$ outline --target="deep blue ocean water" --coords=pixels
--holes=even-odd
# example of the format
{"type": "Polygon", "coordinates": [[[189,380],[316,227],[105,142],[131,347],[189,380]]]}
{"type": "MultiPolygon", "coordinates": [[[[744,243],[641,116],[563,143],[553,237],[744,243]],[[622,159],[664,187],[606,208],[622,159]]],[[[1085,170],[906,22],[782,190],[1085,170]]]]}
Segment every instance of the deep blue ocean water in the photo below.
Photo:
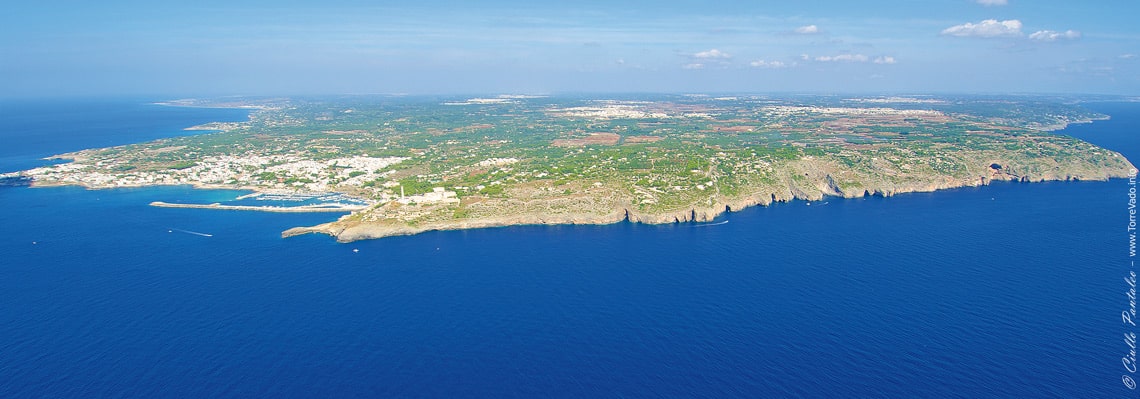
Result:
{"type": "Polygon", "coordinates": [[[0,151],[0,173],[29,169],[47,164],[41,158],[84,149],[105,147],[142,142],[159,138],[203,133],[199,131],[183,131],[188,127],[212,121],[225,122],[247,120],[247,110],[174,107],[163,106],[137,99],[120,98],[61,101],[57,100],[40,100],[22,101],[10,99],[0,99],[0,151]]]}
{"type": "MultiPolygon", "coordinates": [[[[153,200],[207,202],[234,198],[242,192],[192,190],[181,187],[89,191],[79,188],[0,188],[0,398],[190,397],[815,397],[838,398],[889,397],[1135,397],[1122,383],[1125,327],[1119,315],[1127,306],[1126,180],[1105,182],[1010,183],[896,197],[787,203],[729,214],[722,225],[530,226],[432,233],[345,244],[314,235],[283,239],[278,234],[288,227],[320,223],[336,216],[154,208],[146,205],[153,200]]],[[[245,118],[234,111],[153,107],[125,102],[107,104],[118,116],[67,110],[88,105],[61,103],[22,107],[18,121],[0,120],[1,170],[22,167],[27,160],[79,148],[177,134],[183,127],[212,120],[245,118]]],[[[1093,104],[1114,119],[1064,131],[1140,159],[1140,104],[1093,104]]]]}

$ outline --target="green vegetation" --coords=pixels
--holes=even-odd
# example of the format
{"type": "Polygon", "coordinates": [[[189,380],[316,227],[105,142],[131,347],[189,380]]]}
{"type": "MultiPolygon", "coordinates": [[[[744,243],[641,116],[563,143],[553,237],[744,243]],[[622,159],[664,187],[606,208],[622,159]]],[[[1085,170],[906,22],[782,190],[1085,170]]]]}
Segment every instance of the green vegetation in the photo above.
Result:
{"type": "Polygon", "coordinates": [[[352,217],[361,223],[398,223],[422,225],[453,219],[472,219],[521,213],[568,214],[603,214],[625,205],[645,214],[669,214],[702,207],[714,207],[753,196],[767,200],[775,196],[860,195],[864,192],[930,185],[976,184],[980,179],[1030,176],[1102,176],[1128,168],[1127,161],[1113,153],[1075,139],[1033,129],[1101,117],[1080,107],[1032,99],[952,98],[893,103],[878,100],[822,97],[712,99],[705,97],[661,96],[601,101],[570,98],[502,98],[474,100],[447,98],[359,97],[300,100],[249,101],[259,107],[245,123],[227,124],[222,132],[81,152],[78,163],[88,168],[66,173],[44,167],[36,180],[111,182],[141,185],[203,183],[283,190],[347,193],[382,205],[352,217]],[[987,167],[993,163],[1005,165],[1000,177],[987,167]],[[396,207],[401,194],[415,197],[396,207]],[[451,197],[433,191],[442,186],[451,197]]]}
{"type": "Polygon", "coordinates": [[[402,190],[402,194],[409,195],[421,194],[431,192],[434,186],[431,183],[422,181],[415,178],[406,178],[399,181],[399,185],[402,190]]]}

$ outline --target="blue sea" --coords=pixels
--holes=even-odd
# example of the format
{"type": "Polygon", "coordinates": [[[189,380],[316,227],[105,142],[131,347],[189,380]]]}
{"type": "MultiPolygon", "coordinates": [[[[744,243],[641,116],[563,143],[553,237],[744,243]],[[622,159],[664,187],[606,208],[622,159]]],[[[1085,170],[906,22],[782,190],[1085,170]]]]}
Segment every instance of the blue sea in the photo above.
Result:
{"type": "MultiPolygon", "coordinates": [[[[0,398],[184,397],[188,398],[583,397],[1057,398],[1136,397],[1122,382],[1127,345],[1120,313],[1128,307],[1127,180],[1104,182],[1011,183],[883,198],[786,203],[728,214],[718,225],[529,226],[431,233],[344,244],[319,234],[281,239],[282,229],[328,221],[337,216],[155,208],[151,200],[207,202],[232,199],[245,192],[194,190],[182,187],[88,191],[81,188],[0,187],[0,398]]],[[[80,148],[122,144],[179,134],[184,127],[209,121],[245,119],[245,111],[162,107],[140,100],[0,103],[0,172],[40,165],[39,158],[80,148]]],[[[1140,104],[1090,104],[1114,118],[1062,131],[1140,159],[1140,104]]]]}

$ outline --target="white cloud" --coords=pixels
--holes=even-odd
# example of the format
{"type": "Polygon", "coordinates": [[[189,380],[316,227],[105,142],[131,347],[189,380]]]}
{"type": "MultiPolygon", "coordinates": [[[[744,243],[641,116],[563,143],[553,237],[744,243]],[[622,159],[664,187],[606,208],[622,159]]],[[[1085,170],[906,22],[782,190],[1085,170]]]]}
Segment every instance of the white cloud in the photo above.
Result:
{"type": "Polygon", "coordinates": [[[1022,23],[1018,20],[1012,20],[998,21],[995,19],[987,19],[976,24],[972,23],[967,23],[950,27],[943,30],[940,34],[961,37],[981,37],[985,38],[1002,37],[1014,37],[1023,35],[1021,31],[1022,23]]]}
{"type": "Polygon", "coordinates": [[[704,68],[704,64],[700,63],[688,63],[690,64],[686,64],[682,65],[682,69],[693,70],[699,69],[703,69],[704,68]]]}
{"type": "Polygon", "coordinates": [[[795,33],[802,34],[815,34],[820,32],[818,26],[814,25],[808,25],[799,27],[794,30],[795,33]]]}
{"type": "Polygon", "coordinates": [[[624,65],[625,64],[625,60],[622,58],[618,58],[615,62],[620,65],[624,65]]]}
{"type": "Polygon", "coordinates": [[[698,52],[692,55],[694,58],[703,59],[726,59],[731,58],[731,55],[714,48],[710,50],[698,52]]]}
{"type": "MultiPolygon", "coordinates": [[[[880,56],[872,58],[863,54],[839,54],[841,55],[827,56],[817,56],[813,59],[818,62],[837,62],[860,63],[864,63],[871,62],[875,64],[880,64],[887,65],[897,63],[897,59],[892,56],[880,56]]],[[[810,59],[806,54],[801,56],[805,60],[810,59]]],[[[752,66],[761,66],[759,65],[755,65],[755,61],[752,66]]]]}
{"type": "Polygon", "coordinates": [[[1123,54],[1118,57],[1118,58],[1127,60],[1130,59],[1134,59],[1138,57],[1137,54],[1127,53],[1128,54],[1123,54]]]}
{"type": "Polygon", "coordinates": [[[781,61],[774,61],[756,60],[749,63],[750,66],[760,68],[774,68],[772,69],[781,68],[785,68],[791,65],[781,61]]]}
{"type": "Polygon", "coordinates": [[[1029,35],[1029,39],[1040,41],[1055,41],[1061,39],[1077,39],[1081,37],[1081,33],[1079,31],[1069,30],[1062,32],[1047,30],[1041,30],[1029,35]]]}
{"type": "Polygon", "coordinates": [[[861,54],[840,54],[842,55],[830,56],[818,56],[814,59],[817,61],[824,62],[866,62],[870,59],[868,56],[861,54]]]}
{"type": "Polygon", "coordinates": [[[1008,4],[1008,0],[976,0],[977,3],[982,5],[985,6],[1004,6],[1008,4]]]}

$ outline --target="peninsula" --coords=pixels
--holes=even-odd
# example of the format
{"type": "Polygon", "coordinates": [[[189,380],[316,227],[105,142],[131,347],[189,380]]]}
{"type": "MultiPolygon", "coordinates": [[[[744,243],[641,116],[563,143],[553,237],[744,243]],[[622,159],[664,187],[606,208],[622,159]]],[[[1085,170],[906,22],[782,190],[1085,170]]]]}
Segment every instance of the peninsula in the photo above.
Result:
{"type": "Polygon", "coordinates": [[[1101,180],[1128,176],[1134,166],[1119,153],[1049,131],[1106,117],[1065,102],[1041,98],[938,97],[748,96],[722,97],[692,95],[597,98],[505,96],[469,98],[376,96],[315,99],[227,100],[225,104],[194,100],[171,101],[171,105],[244,107],[251,110],[249,121],[190,127],[212,133],[57,155],[71,162],[0,176],[4,179],[30,180],[34,186],[77,185],[94,188],[189,184],[204,188],[246,189],[257,192],[338,193],[359,201],[360,205],[324,206],[312,203],[296,209],[219,204],[152,204],[162,206],[241,210],[349,212],[337,220],[320,225],[290,229],[283,236],[317,232],[331,235],[343,242],[428,231],[528,224],[603,224],[624,221],[656,224],[711,220],[724,212],[795,199],[818,200],[826,196],[846,197],[881,196],[987,184],[992,181],[1101,180]]]}

